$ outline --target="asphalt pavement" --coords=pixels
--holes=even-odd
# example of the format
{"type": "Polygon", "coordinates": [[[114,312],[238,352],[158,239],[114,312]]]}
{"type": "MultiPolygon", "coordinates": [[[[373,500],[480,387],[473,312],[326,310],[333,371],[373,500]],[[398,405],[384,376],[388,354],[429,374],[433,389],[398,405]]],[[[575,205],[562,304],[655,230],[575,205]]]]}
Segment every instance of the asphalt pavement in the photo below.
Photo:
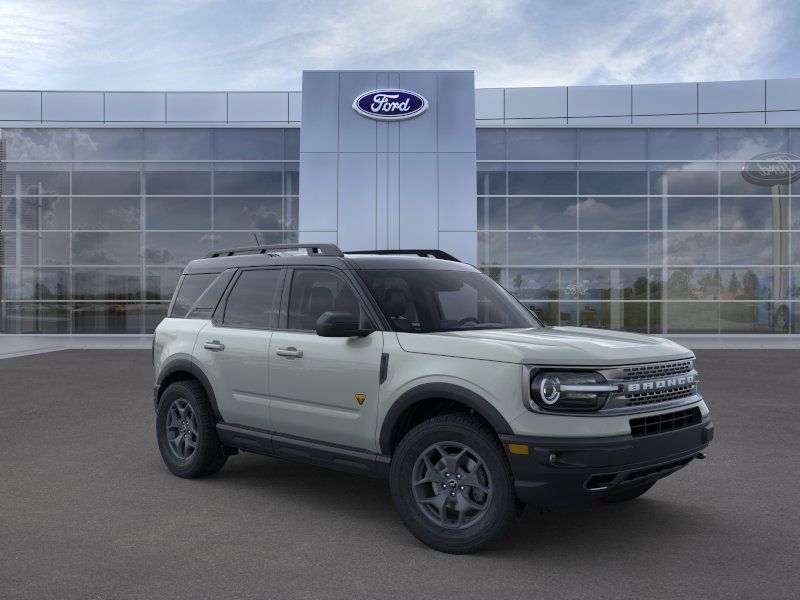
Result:
{"type": "Polygon", "coordinates": [[[707,457],[657,484],[645,497],[626,504],[588,506],[548,514],[528,509],[511,535],[483,554],[453,557],[430,550],[407,532],[395,512],[385,482],[247,454],[232,457],[220,473],[202,480],[183,480],[172,476],[162,464],[155,442],[149,350],[70,350],[0,361],[0,599],[143,598],[153,599],[244,598],[409,598],[448,599],[664,598],[789,599],[800,595],[800,350],[697,350],[702,392],[706,397],[718,430],[707,457]]]}

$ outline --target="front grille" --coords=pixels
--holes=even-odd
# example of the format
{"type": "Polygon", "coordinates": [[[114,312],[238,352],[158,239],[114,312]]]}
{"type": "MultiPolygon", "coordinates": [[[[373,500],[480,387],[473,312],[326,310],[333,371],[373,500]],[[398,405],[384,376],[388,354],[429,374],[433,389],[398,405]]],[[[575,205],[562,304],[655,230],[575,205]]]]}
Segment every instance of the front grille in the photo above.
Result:
{"type": "Polygon", "coordinates": [[[669,401],[684,398],[691,396],[695,393],[694,386],[689,385],[675,388],[671,388],[667,390],[660,390],[629,394],[625,397],[627,401],[627,406],[640,406],[669,401]]]}
{"type": "Polygon", "coordinates": [[[681,374],[690,373],[693,367],[691,359],[682,361],[676,361],[627,367],[622,369],[623,373],[622,380],[627,381],[642,379],[649,379],[681,374]]]}
{"type": "Polygon", "coordinates": [[[630,420],[631,433],[633,437],[637,437],[656,434],[676,430],[700,423],[702,419],[699,408],[695,407],[694,408],[668,413],[637,418],[630,420]]]}

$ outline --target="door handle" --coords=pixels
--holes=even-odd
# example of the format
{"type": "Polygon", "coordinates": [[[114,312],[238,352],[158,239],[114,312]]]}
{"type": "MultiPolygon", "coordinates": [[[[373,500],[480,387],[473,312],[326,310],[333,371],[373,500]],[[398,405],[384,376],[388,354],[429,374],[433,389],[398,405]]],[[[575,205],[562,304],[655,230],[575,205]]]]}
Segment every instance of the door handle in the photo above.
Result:
{"type": "Polygon", "coordinates": [[[277,349],[276,354],[280,356],[291,358],[303,358],[303,351],[291,346],[290,347],[282,348],[277,349]]]}
{"type": "Polygon", "coordinates": [[[217,340],[212,341],[204,343],[204,348],[215,351],[221,351],[225,349],[225,346],[217,340]]]}

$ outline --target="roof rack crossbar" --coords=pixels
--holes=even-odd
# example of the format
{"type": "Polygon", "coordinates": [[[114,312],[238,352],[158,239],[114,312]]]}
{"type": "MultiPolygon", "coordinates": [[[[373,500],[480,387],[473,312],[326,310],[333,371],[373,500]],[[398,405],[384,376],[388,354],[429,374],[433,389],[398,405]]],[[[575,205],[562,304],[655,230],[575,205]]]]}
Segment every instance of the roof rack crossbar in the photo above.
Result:
{"type": "Polygon", "coordinates": [[[291,250],[306,250],[309,256],[323,256],[342,257],[344,253],[334,244],[305,244],[300,243],[296,244],[283,244],[261,245],[215,250],[207,254],[204,258],[213,258],[234,256],[240,254],[269,254],[273,252],[277,252],[291,250]]]}
{"type": "Polygon", "coordinates": [[[361,254],[384,255],[412,255],[426,258],[428,257],[456,262],[462,262],[452,255],[442,250],[436,249],[396,249],[394,250],[368,250],[348,251],[344,254],[361,254]]]}

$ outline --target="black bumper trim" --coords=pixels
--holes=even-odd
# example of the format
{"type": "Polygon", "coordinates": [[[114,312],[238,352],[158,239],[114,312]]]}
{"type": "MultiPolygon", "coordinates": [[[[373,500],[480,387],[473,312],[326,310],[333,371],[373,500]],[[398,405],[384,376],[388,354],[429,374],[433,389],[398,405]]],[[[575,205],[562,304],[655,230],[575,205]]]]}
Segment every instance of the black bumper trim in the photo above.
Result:
{"type": "Polygon", "coordinates": [[[625,486],[653,481],[673,473],[693,460],[713,440],[714,424],[707,417],[696,425],[668,432],[641,437],[623,436],[587,438],[552,438],[505,435],[500,436],[515,478],[517,495],[524,503],[544,508],[554,508],[587,502],[615,492],[625,486]],[[528,454],[511,453],[509,443],[528,447],[528,454]]]}

